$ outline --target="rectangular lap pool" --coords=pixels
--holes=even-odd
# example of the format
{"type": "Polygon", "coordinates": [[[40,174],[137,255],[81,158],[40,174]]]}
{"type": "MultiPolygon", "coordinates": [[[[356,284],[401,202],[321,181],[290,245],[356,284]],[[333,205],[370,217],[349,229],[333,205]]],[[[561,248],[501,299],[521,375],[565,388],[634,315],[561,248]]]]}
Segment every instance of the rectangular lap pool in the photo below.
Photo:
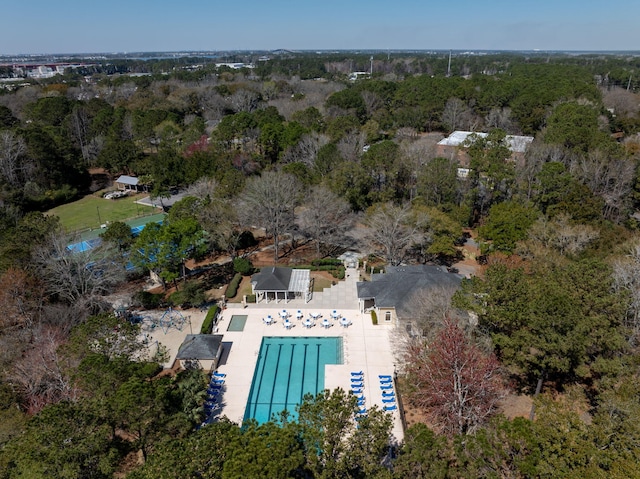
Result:
{"type": "Polygon", "coordinates": [[[342,337],[264,337],[260,349],[244,417],[245,420],[253,418],[259,423],[267,422],[273,413],[278,413],[285,409],[295,415],[295,406],[301,402],[304,395],[308,393],[315,395],[324,389],[324,365],[329,364],[342,364],[342,337]]]}

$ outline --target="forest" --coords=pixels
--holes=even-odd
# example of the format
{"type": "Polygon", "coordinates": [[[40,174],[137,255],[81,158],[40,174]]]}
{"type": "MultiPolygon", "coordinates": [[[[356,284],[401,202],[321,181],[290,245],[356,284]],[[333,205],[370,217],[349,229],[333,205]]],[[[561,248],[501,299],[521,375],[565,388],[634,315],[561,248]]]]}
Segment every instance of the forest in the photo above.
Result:
{"type": "MultiPolygon", "coordinates": [[[[244,477],[401,478],[640,478],[640,390],[639,371],[640,309],[640,58],[631,56],[503,53],[482,55],[415,54],[283,53],[266,58],[234,57],[256,67],[235,70],[196,58],[173,60],[114,60],[0,92],[0,478],[229,478],[244,477]],[[425,421],[407,428],[403,442],[390,442],[391,420],[379,409],[355,423],[356,398],[338,389],[304,399],[295,420],[284,414],[267,423],[240,425],[224,420],[201,428],[207,377],[196,367],[173,376],[161,375],[161,350],[152,356],[138,338],[138,325],[114,315],[107,295],[152,271],[179,294],[162,300],[195,305],[205,303],[202,283],[185,279],[185,261],[224,254],[235,260],[219,274],[226,280],[251,270],[250,257],[243,256],[255,226],[263,230],[273,245],[273,264],[298,243],[311,244],[318,260],[355,248],[382,265],[419,264],[451,265],[461,258],[460,245],[470,236],[480,245],[482,268],[457,290],[414,304],[415,328],[404,338],[398,373],[403,401],[423,413],[425,421]],[[49,210],[96,193],[121,174],[136,176],[160,202],[177,189],[186,193],[162,222],[145,228],[136,238],[122,221],[107,225],[99,248],[76,254],[66,248],[78,232],[68,231],[49,210]],[[460,176],[458,155],[442,155],[435,143],[457,130],[488,133],[470,136],[461,147],[468,158],[468,175],[460,176]],[[528,395],[534,406],[527,418],[502,415],[498,404],[508,394],[528,395]],[[510,134],[534,137],[525,153],[514,158],[506,141],[510,134]],[[351,81],[352,71],[371,73],[351,81]]],[[[141,304],[159,300],[139,291],[130,299],[141,304]]]]}

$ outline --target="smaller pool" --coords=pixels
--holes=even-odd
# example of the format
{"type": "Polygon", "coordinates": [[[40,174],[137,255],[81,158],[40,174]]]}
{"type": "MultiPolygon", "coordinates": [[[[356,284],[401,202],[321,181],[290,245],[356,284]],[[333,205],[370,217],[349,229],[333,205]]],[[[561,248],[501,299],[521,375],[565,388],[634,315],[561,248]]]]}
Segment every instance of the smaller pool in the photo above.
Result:
{"type": "Polygon", "coordinates": [[[227,331],[243,331],[247,320],[247,315],[232,315],[228,326],[227,331]]]}

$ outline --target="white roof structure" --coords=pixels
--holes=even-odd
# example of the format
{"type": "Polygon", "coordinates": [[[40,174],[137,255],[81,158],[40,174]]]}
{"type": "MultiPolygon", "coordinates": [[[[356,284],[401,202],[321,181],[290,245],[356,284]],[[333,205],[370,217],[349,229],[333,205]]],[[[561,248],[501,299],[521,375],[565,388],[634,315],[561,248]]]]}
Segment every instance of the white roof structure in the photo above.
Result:
{"type": "MultiPolygon", "coordinates": [[[[451,146],[456,147],[462,145],[467,138],[471,135],[474,134],[480,137],[484,138],[489,134],[482,132],[458,131],[454,131],[450,136],[438,142],[438,145],[445,146],[451,146]]],[[[528,136],[507,135],[505,138],[508,147],[512,152],[519,153],[524,153],[531,142],[533,141],[534,137],[528,136]]]]}
{"type": "Polygon", "coordinates": [[[116,181],[116,183],[119,183],[133,186],[137,186],[139,181],[138,177],[134,177],[126,175],[121,175],[116,181]]]}

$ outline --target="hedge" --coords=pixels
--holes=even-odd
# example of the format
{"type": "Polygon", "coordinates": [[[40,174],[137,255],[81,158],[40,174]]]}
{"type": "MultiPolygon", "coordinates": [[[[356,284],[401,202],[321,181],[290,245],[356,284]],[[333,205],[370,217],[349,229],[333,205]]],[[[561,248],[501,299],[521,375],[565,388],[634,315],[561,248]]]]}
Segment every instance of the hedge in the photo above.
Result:
{"type": "Polygon", "coordinates": [[[338,266],[343,264],[342,260],[330,258],[325,258],[327,259],[317,259],[312,261],[312,265],[315,266],[338,266]]]}
{"type": "Polygon", "coordinates": [[[215,321],[218,310],[218,305],[215,305],[209,309],[205,318],[202,325],[200,333],[203,334],[211,334],[213,330],[214,321],[215,321]]]}
{"type": "Polygon", "coordinates": [[[256,303],[256,294],[247,294],[246,297],[247,303],[256,303]]]}
{"type": "Polygon", "coordinates": [[[236,296],[238,287],[242,279],[242,274],[237,272],[231,281],[228,286],[225,294],[226,298],[233,298],[236,296]]]}

